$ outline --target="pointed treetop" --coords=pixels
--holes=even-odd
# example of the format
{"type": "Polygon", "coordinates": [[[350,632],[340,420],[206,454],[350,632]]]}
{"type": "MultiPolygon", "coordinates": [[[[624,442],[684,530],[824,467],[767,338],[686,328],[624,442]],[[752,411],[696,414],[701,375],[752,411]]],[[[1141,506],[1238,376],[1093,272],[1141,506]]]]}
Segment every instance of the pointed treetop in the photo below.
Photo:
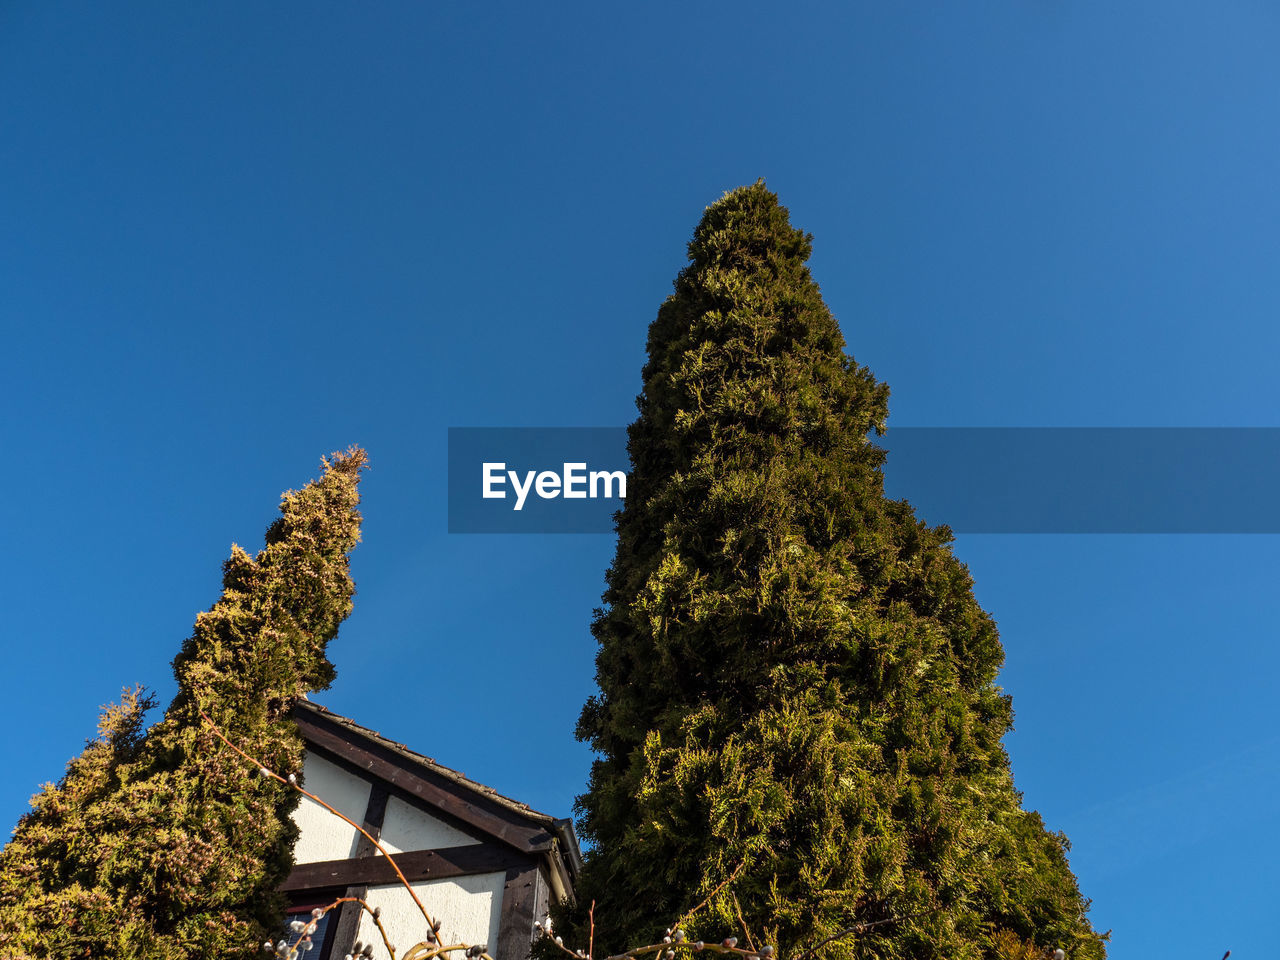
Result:
{"type": "Polygon", "coordinates": [[[753,184],[741,186],[726,192],[720,199],[708,206],[688,245],[688,257],[697,267],[724,266],[791,258],[806,262],[812,251],[812,236],[791,226],[788,211],[761,178],[753,184]]]}

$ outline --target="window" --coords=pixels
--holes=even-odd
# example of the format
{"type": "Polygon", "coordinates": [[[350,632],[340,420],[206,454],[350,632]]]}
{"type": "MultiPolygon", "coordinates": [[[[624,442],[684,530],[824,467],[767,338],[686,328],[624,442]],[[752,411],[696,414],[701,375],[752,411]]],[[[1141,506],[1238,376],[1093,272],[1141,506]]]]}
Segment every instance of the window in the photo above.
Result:
{"type": "MultiPolygon", "coordinates": [[[[333,932],[337,919],[337,909],[327,912],[317,923],[315,929],[310,935],[314,947],[303,955],[308,960],[328,960],[333,937],[333,932]]],[[[280,936],[291,944],[295,943],[300,935],[290,927],[295,921],[304,924],[312,922],[312,910],[326,908],[332,900],[321,902],[301,904],[291,906],[286,916],[283,931],[280,936]]]]}

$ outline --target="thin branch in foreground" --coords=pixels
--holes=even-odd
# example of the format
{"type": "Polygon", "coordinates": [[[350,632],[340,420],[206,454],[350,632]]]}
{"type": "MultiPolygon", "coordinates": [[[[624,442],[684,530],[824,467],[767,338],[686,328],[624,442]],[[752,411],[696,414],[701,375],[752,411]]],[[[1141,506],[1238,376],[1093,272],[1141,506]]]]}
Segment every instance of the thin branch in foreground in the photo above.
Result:
{"type": "Polygon", "coordinates": [[[366,831],[362,825],[357,823],[319,797],[309,792],[299,785],[295,775],[291,774],[286,778],[273,771],[230,741],[223,732],[202,709],[198,708],[201,716],[220,740],[245,760],[257,766],[260,773],[292,788],[352,826],[371,842],[387,859],[401,882],[405,886],[418,909],[429,926],[434,930],[435,926],[433,919],[419,899],[406,878],[395,861],[378,840],[366,831]]]}
{"type": "Polygon", "coordinates": [[[748,946],[752,951],[756,950],[752,936],[744,918],[736,893],[731,892],[731,895],[737,917],[747,941],[748,946]]]}
{"type": "Polygon", "coordinates": [[[745,859],[738,864],[729,876],[713,889],[703,901],[680,917],[671,927],[673,931],[681,927],[695,914],[704,907],[708,905],[717,894],[736,879],[746,865],[745,859]]]}
{"type": "MultiPolygon", "coordinates": [[[[197,707],[199,714],[218,739],[239,756],[257,768],[260,774],[287,786],[316,803],[354,828],[374,845],[393,869],[400,883],[406,890],[426,922],[430,931],[428,940],[417,944],[408,951],[404,960],[426,960],[462,949],[471,960],[493,960],[484,946],[463,944],[445,946],[439,943],[440,922],[433,919],[389,851],[362,826],[319,797],[300,786],[294,773],[284,778],[232,742],[221,729],[201,708],[197,707]]],[[[362,898],[351,898],[360,903],[362,909],[369,914],[380,934],[391,960],[396,960],[396,954],[380,918],[380,910],[369,906],[362,898]]],[[[291,956],[297,957],[296,949],[291,956]]]]}
{"type": "Polygon", "coordinates": [[[879,927],[925,916],[935,913],[942,909],[941,905],[923,911],[874,921],[865,921],[854,924],[834,934],[810,948],[793,960],[807,960],[815,954],[818,950],[827,945],[852,935],[861,935],[879,927]]]}

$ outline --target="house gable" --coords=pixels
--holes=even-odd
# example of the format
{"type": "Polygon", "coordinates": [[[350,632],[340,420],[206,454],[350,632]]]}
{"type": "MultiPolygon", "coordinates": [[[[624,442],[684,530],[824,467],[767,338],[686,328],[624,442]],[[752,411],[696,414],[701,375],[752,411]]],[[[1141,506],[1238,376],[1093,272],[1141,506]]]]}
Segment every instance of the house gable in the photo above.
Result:
{"type": "MultiPolygon", "coordinates": [[[[443,924],[441,934],[449,942],[485,943],[496,960],[526,960],[534,934],[533,921],[544,915],[551,899],[570,898],[581,860],[570,822],[547,816],[319,706],[303,700],[294,713],[307,747],[304,775],[306,788],[359,824],[390,852],[422,903],[443,924]]],[[[358,896],[379,909],[393,943],[406,947],[426,937],[425,923],[389,862],[364,835],[306,797],[294,816],[301,832],[295,850],[295,867],[282,888],[295,905],[328,902],[342,896],[358,896]]],[[[321,952],[308,960],[335,960],[350,951],[357,940],[375,943],[375,958],[385,951],[376,931],[357,903],[345,903],[335,910],[321,952]]]]}

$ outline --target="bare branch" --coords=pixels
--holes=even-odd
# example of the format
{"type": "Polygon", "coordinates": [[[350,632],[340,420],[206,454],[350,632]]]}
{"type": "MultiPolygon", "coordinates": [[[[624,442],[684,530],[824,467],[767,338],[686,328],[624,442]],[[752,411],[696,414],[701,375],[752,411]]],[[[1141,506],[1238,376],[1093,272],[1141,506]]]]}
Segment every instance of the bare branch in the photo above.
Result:
{"type": "Polygon", "coordinates": [[[672,930],[678,929],[700,910],[709,904],[718,893],[735,880],[747,863],[744,858],[727,878],[714,888],[703,901],[680,917],[671,927],[672,930]]]}
{"type": "Polygon", "coordinates": [[[806,960],[823,947],[851,935],[861,935],[879,927],[925,916],[935,913],[943,908],[939,905],[924,911],[872,921],[857,923],[825,939],[798,956],[793,960],[806,960]]]}
{"type": "MultiPolygon", "coordinates": [[[[426,909],[390,853],[364,827],[342,813],[319,797],[307,791],[297,783],[296,777],[292,774],[287,778],[281,776],[231,742],[217,725],[202,709],[197,707],[201,716],[219,739],[241,757],[258,768],[261,773],[290,787],[318,804],[353,827],[374,845],[377,850],[384,856],[407,891],[433,933],[438,930],[438,926],[426,909]]],[[[381,928],[380,920],[374,916],[375,923],[381,928]]]]}
{"type": "Polygon", "coordinates": [[[747,942],[749,948],[754,952],[756,951],[752,936],[743,916],[739,902],[736,894],[731,891],[731,895],[737,916],[747,942]]]}

